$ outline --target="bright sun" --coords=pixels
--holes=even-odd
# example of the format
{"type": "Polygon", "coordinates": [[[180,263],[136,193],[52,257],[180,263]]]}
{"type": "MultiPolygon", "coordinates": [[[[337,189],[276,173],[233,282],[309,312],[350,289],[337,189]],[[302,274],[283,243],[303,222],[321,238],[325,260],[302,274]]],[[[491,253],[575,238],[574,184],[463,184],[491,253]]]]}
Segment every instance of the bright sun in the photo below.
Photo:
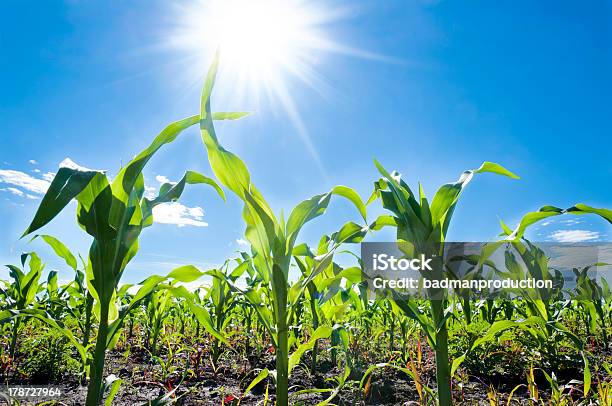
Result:
{"type": "Polygon", "coordinates": [[[270,0],[265,1],[223,0],[217,2],[211,9],[211,24],[210,29],[224,56],[226,63],[262,74],[271,72],[282,67],[290,68],[299,60],[299,50],[309,46],[308,42],[314,40],[314,34],[309,26],[311,16],[290,1],[280,1],[270,0]]]}
{"type": "Polygon", "coordinates": [[[279,106],[293,125],[309,153],[325,177],[325,172],[294,99],[294,93],[286,83],[291,76],[297,78],[313,89],[323,93],[330,89],[316,68],[321,61],[321,52],[344,54],[368,59],[371,55],[343,45],[329,39],[327,29],[333,23],[348,16],[350,9],[332,8],[330,2],[298,0],[189,0],[180,6],[175,29],[165,40],[172,49],[184,51],[189,57],[188,63],[198,73],[192,77],[200,78],[205,71],[216,49],[220,50],[221,58],[220,69],[227,74],[224,83],[230,83],[232,101],[250,96],[259,104],[262,95],[275,107],[279,106]]]}
{"type": "Polygon", "coordinates": [[[202,63],[198,68],[204,71],[206,65],[215,49],[219,48],[221,53],[221,68],[237,74],[241,87],[259,89],[263,87],[279,96],[283,91],[283,76],[288,73],[297,76],[312,85],[314,78],[313,62],[317,59],[313,52],[319,50],[334,51],[335,44],[327,39],[322,26],[336,19],[339,14],[329,9],[324,12],[309,2],[294,0],[197,0],[180,11],[179,25],[170,40],[173,47],[179,47],[201,56],[202,63]]]}

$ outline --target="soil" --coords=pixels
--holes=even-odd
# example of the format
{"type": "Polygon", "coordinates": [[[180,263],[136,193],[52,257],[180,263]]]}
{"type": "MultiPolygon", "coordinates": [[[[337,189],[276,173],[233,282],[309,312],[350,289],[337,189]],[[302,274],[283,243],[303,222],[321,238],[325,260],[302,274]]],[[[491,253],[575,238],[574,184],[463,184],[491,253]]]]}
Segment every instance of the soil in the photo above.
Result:
{"type": "MultiPolygon", "coordinates": [[[[274,354],[267,350],[252,351],[248,358],[228,351],[221,356],[217,369],[213,368],[208,354],[203,350],[199,353],[189,355],[189,374],[184,373],[188,362],[186,352],[175,355],[172,369],[166,372],[160,363],[151,358],[148,352],[135,344],[127,352],[125,348],[118,348],[107,353],[105,376],[112,374],[123,380],[121,386],[112,404],[121,406],[165,403],[148,403],[173,391],[168,399],[178,405],[235,405],[245,389],[262,368],[274,369],[274,354]]],[[[373,373],[366,390],[359,387],[365,368],[354,367],[348,380],[331,403],[339,405],[417,405],[422,404],[415,384],[410,377],[400,371],[389,368],[380,369],[373,373]]],[[[332,367],[328,354],[322,353],[317,364],[317,371],[313,374],[307,369],[310,364],[309,354],[304,355],[301,364],[294,369],[290,378],[290,405],[315,405],[329,397],[330,391],[323,393],[302,393],[295,396],[296,392],[312,388],[333,389],[337,386],[335,379],[343,375],[344,370],[332,367]]],[[[486,377],[469,377],[465,383],[453,389],[456,405],[490,405],[486,392],[492,384],[499,393],[509,394],[517,384],[511,380],[506,381],[495,379],[487,381],[486,377]]],[[[60,386],[63,395],[58,401],[44,404],[71,405],[84,405],[88,388],[80,384],[77,375],[67,375],[58,382],[27,382],[9,376],[9,384],[46,384],[60,386]]],[[[262,381],[240,400],[240,405],[263,405],[267,395],[267,405],[273,405],[275,395],[272,378],[268,377],[262,381]]],[[[420,378],[424,384],[433,387],[435,380],[433,374],[433,354],[425,352],[423,362],[423,373],[420,378]]],[[[512,404],[528,404],[527,388],[523,387],[514,392],[512,404]]],[[[364,366],[389,360],[364,360],[364,366]]],[[[506,404],[507,395],[499,394],[500,404],[506,404]]],[[[161,360],[168,359],[168,354],[162,348],[161,360]]],[[[22,402],[21,405],[43,404],[39,402],[22,402]]],[[[546,398],[546,392],[540,389],[540,397],[546,398]]]]}

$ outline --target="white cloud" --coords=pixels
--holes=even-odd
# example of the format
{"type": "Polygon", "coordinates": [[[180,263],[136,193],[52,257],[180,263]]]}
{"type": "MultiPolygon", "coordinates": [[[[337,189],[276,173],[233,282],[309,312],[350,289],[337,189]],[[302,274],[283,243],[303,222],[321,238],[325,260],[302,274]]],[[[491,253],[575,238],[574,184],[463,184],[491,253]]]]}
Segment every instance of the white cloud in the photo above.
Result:
{"type": "Polygon", "coordinates": [[[171,183],[171,181],[166,177],[162,175],[157,175],[155,178],[158,182],[162,184],[165,183],[171,183]]]}
{"type": "Polygon", "coordinates": [[[21,171],[0,169],[0,182],[18,187],[27,191],[39,194],[44,194],[47,190],[50,184],[50,182],[44,179],[39,179],[21,171]]]}
{"type": "Polygon", "coordinates": [[[23,196],[24,194],[24,192],[16,188],[12,187],[9,187],[1,189],[0,190],[8,192],[18,196],[23,196]]]}
{"type": "Polygon", "coordinates": [[[29,163],[33,165],[37,165],[38,163],[36,160],[32,159],[28,161],[29,163]]]}
{"type": "Polygon", "coordinates": [[[240,238],[236,240],[236,243],[241,246],[249,246],[249,242],[247,240],[240,238]]]}
{"type": "Polygon", "coordinates": [[[188,226],[205,227],[209,224],[203,221],[204,212],[201,207],[188,207],[176,202],[171,203],[166,203],[153,207],[153,215],[155,223],[170,224],[174,224],[180,227],[188,226]]]}
{"type": "Polygon", "coordinates": [[[86,171],[93,171],[93,170],[82,166],[76,163],[69,158],[67,156],[61,163],[60,161],[59,167],[62,168],[68,168],[73,170],[86,171]]]}
{"type": "Polygon", "coordinates": [[[47,172],[42,175],[43,179],[49,182],[51,182],[52,181],[56,174],[52,172],[47,172]]]}
{"type": "Polygon", "coordinates": [[[33,169],[32,172],[37,173],[41,173],[40,169],[33,169]]]}
{"type": "Polygon", "coordinates": [[[145,191],[144,196],[149,199],[152,199],[156,197],[156,190],[158,190],[154,187],[145,186],[145,191]]]}
{"type": "Polygon", "coordinates": [[[550,237],[554,240],[558,242],[566,243],[579,242],[590,241],[599,239],[600,235],[598,232],[586,230],[559,230],[550,234],[550,237]]]}

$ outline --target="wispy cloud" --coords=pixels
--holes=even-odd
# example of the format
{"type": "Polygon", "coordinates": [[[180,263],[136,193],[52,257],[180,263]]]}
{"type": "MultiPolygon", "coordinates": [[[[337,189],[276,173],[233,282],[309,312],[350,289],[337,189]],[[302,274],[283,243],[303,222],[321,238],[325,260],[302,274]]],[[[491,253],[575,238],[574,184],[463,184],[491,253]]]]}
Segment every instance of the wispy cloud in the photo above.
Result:
{"type": "Polygon", "coordinates": [[[15,170],[0,169],[0,183],[11,185],[32,193],[39,194],[44,194],[47,190],[50,184],[49,180],[34,177],[29,174],[15,170]]]}
{"type": "Polygon", "coordinates": [[[205,227],[209,225],[203,220],[204,212],[201,207],[188,207],[176,202],[171,203],[165,203],[154,207],[153,212],[154,221],[157,223],[168,224],[173,224],[181,227],[188,226],[205,227]]]}
{"type": "Polygon", "coordinates": [[[555,241],[565,243],[580,242],[591,241],[596,240],[600,238],[600,233],[595,231],[583,230],[559,230],[550,234],[550,238],[551,238],[555,241]]]}
{"type": "Polygon", "coordinates": [[[49,182],[51,182],[52,181],[56,174],[52,172],[47,172],[42,175],[43,179],[49,182]]]}
{"type": "Polygon", "coordinates": [[[29,163],[33,165],[37,165],[38,163],[36,160],[32,159],[28,161],[29,163]]]}
{"type": "Polygon", "coordinates": [[[16,188],[12,187],[9,187],[1,189],[0,190],[19,196],[24,196],[24,192],[16,188]]]}
{"type": "Polygon", "coordinates": [[[241,238],[237,238],[239,239],[236,239],[236,243],[241,246],[249,246],[249,242],[246,240],[241,238]]]}

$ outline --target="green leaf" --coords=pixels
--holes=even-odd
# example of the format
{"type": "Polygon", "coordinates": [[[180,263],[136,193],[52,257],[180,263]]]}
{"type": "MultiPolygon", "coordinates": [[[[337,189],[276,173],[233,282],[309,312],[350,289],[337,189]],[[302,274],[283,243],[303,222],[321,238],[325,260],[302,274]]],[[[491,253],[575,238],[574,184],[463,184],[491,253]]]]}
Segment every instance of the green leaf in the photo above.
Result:
{"type": "Polygon", "coordinates": [[[358,243],[362,241],[367,233],[369,228],[358,224],[351,221],[344,224],[340,230],[336,232],[331,235],[331,239],[337,244],[344,243],[358,243]]]}
{"type": "Polygon", "coordinates": [[[119,378],[114,375],[109,375],[105,380],[105,386],[110,386],[110,389],[104,403],[105,406],[111,406],[116,395],[123,381],[123,380],[119,378]]]}
{"type": "Polygon", "coordinates": [[[353,189],[349,187],[340,185],[332,188],[331,193],[345,198],[352,202],[356,207],[364,220],[366,222],[366,206],[357,192],[353,189]]]}
{"type": "Polygon", "coordinates": [[[193,314],[203,327],[214,337],[221,342],[229,345],[226,340],[221,333],[215,328],[213,323],[209,312],[202,306],[188,299],[187,304],[193,314]]]}
{"type": "Polygon", "coordinates": [[[343,269],[336,277],[346,278],[345,279],[352,283],[358,283],[362,281],[362,271],[360,267],[351,267],[343,269]]]}
{"type": "Polygon", "coordinates": [[[69,329],[65,328],[63,324],[52,317],[42,309],[27,309],[12,313],[19,317],[33,317],[43,322],[66,337],[77,350],[81,358],[82,365],[86,365],[87,357],[86,349],[77,340],[69,329]]]}
{"type": "Polygon", "coordinates": [[[588,397],[589,391],[590,393],[591,383],[591,374],[588,359],[585,353],[583,353],[584,370],[583,377],[584,386],[583,395],[585,398],[588,397]]]}
{"type": "Polygon", "coordinates": [[[104,176],[102,171],[95,171],[80,167],[67,159],[59,165],[61,166],[51,183],[41,202],[41,203],[31,223],[22,236],[27,235],[37,230],[45,225],[55,217],[71,200],[79,195],[90,183],[96,176],[104,176]]]}
{"type": "Polygon", "coordinates": [[[511,328],[517,327],[525,329],[533,325],[538,325],[542,327],[545,323],[545,320],[538,316],[533,316],[523,320],[499,320],[492,324],[485,334],[485,335],[476,340],[472,345],[471,350],[475,349],[480,345],[486,342],[492,341],[498,333],[507,330],[511,328]]]}
{"type": "Polygon", "coordinates": [[[301,243],[303,244],[296,245],[293,249],[292,255],[295,256],[300,256],[313,257],[314,255],[311,250],[309,246],[305,243],[301,243]]]}
{"type": "Polygon", "coordinates": [[[374,231],[378,231],[384,227],[397,227],[397,223],[396,219],[392,216],[386,215],[380,215],[376,220],[369,225],[369,229],[374,231]]]}
{"type": "Polygon", "coordinates": [[[112,184],[113,196],[117,199],[117,203],[113,205],[113,209],[111,215],[111,224],[117,226],[122,223],[125,207],[127,207],[129,198],[135,185],[145,166],[153,155],[164,145],[174,141],[182,131],[199,122],[199,116],[195,115],[172,123],[165,127],[155,138],[148,147],[143,150],[132,159],[119,173],[114,179],[112,184]],[[123,209],[120,205],[123,204],[123,209]]]}
{"type": "Polygon", "coordinates": [[[168,278],[163,276],[157,275],[152,275],[139,284],[141,286],[130,302],[129,307],[132,308],[138,304],[142,300],[150,293],[161,283],[168,278]]]}
{"type": "Polygon", "coordinates": [[[288,370],[290,375],[292,370],[297,364],[298,364],[304,352],[308,350],[312,349],[315,343],[318,339],[327,338],[330,336],[333,330],[330,326],[323,325],[316,329],[311,336],[308,341],[299,345],[289,358],[289,365],[288,370]]]}
{"type": "Polygon", "coordinates": [[[224,201],[226,201],[225,193],[224,192],[214,179],[208,177],[200,173],[193,171],[187,171],[185,177],[186,183],[191,184],[207,184],[213,187],[224,201]]]}
{"type": "Polygon", "coordinates": [[[518,180],[517,176],[500,165],[495,163],[488,162],[484,162],[479,169],[465,171],[460,177],[458,181],[453,183],[449,183],[441,186],[434,196],[430,209],[433,224],[441,224],[443,235],[445,235],[448,228],[449,222],[462,191],[472,179],[474,174],[488,172],[502,175],[510,177],[518,180]]]}
{"type": "Polygon", "coordinates": [[[537,212],[529,212],[522,217],[517,227],[507,239],[518,239],[522,238],[527,228],[531,225],[546,218],[567,213],[576,215],[593,214],[598,215],[607,221],[612,224],[612,210],[601,208],[595,208],[581,203],[579,203],[567,209],[563,209],[550,205],[541,207],[537,212]]]}
{"type": "Polygon", "coordinates": [[[316,195],[298,204],[292,211],[287,221],[286,229],[288,238],[290,241],[294,241],[297,237],[297,235],[301,228],[309,221],[323,214],[328,206],[331,196],[331,194],[327,193],[320,195],[316,195]]]}
{"type": "Polygon", "coordinates": [[[42,235],[36,234],[31,240],[31,241],[39,237],[43,239],[54,251],[56,254],[66,262],[66,264],[76,271],[77,269],[77,263],[76,259],[72,253],[61,241],[54,237],[50,235],[42,235]]]}
{"type": "Polygon", "coordinates": [[[481,173],[486,172],[495,173],[501,175],[507,176],[514,179],[520,179],[520,177],[505,168],[499,164],[485,161],[479,168],[474,171],[476,173],[481,173]]]}
{"type": "Polygon", "coordinates": [[[213,121],[214,120],[236,120],[244,117],[251,114],[250,112],[216,112],[212,114],[213,121]]]}
{"type": "Polygon", "coordinates": [[[192,282],[200,278],[204,273],[199,270],[199,269],[192,265],[186,265],[177,268],[171,271],[167,276],[167,278],[174,279],[180,282],[189,283],[187,282],[192,282]]]}
{"type": "Polygon", "coordinates": [[[245,390],[242,395],[241,400],[245,396],[260,382],[264,379],[268,377],[269,373],[268,369],[266,368],[262,370],[261,370],[258,375],[254,378],[245,390]]]}
{"type": "Polygon", "coordinates": [[[571,207],[566,210],[567,213],[580,215],[581,214],[596,214],[600,216],[606,220],[610,223],[612,223],[612,210],[603,208],[595,208],[582,203],[579,203],[572,207],[571,207]]]}
{"type": "Polygon", "coordinates": [[[464,354],[454,359],[452,363],[450,375],[451,379],[453,378],[456,372],[456,371],[459,367],[464,361],[466,357],[467,354],[464,354]]]}

